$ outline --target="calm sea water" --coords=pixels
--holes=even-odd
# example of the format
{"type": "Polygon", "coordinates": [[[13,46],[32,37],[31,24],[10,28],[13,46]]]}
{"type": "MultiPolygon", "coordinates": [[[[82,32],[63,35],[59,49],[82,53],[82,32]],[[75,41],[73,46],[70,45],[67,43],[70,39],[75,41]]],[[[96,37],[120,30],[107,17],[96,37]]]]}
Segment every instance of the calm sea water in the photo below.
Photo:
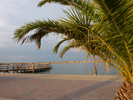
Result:
{"type": "MultiPolygon", "coordinates": [[[[94,75],[94,63],[73,63],[71,64],[51,64],[53,67],[53,69],[48,70],[44,72],[39,72],[34,74],[61,74],[76,75],[89,75],[89,71],[91,71],[91,75],[94,75]]],[[[104,64],[105,63],[99,63],[97,69],[98,73],[96,74],[101,75],[116,75],[117,73],[117,71],[112,67],[109,68],[109,73],[106,72],[106,68],[104,64]]]]}
{"type": "MultiPolygon", "coordinates": [[[[89,71],[91,71],[91,75],[94,75],[94,63],[72,63],[70,64],[50,64],[54,67],[52,69],[41,72],[37,72],[34,74],[61,74],[76,75],[89,75],[89,71]]],[[[109,68],[109,72],[107,74],[106,69],[106,68],[104,64],[105,63],[99,63],[97,69],[98,72],[96,73],[99,75],[116,75],[117,73],[117,71],[112,67],[109,68]]],[[[9,72],[12,73],[14,72],[9,72]]]]}

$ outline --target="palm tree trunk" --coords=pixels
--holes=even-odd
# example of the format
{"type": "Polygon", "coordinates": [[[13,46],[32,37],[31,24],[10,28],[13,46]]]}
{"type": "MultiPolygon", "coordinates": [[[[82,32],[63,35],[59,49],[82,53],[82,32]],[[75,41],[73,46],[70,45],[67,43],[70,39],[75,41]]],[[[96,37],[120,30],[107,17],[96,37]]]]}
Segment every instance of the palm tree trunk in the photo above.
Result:
{"type": "Polygon", "coordinates": [[[129,81],[124,81],[122,85],[123,86],[120,86],[117,90],[117,92],[114,100],[133,100],[133,83],[132,83],[129,81]]]}

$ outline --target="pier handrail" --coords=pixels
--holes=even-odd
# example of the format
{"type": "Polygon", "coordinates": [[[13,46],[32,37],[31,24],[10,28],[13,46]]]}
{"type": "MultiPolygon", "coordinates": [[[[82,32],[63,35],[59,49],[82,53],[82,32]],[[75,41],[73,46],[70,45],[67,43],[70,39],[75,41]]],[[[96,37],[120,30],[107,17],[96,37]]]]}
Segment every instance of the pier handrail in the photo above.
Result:
{"type": "Polygon", "coordinates": [[[18,63],[0,63],[0,65],[20,65],[33,64],[58,64],[71,63],[91,63],[104,62],[101,60],[97,61],[66,61],[52,62],[32,62],[18,63]]]}
{"type": "Polygon", "coordinates": [[[23,65],[14,66],[12,65],[11,67],[7,66],[1,66],[0,64],[0,72],[2,71],[6,72],[4,71],[15,71],[24,70],[28,70],[41,69],[48,68],[52,68],[52,66],[50,64],[40,65],[41,66],[37,65],[33,64],[35,65],[25,65],[21,66],[23,65]]]}

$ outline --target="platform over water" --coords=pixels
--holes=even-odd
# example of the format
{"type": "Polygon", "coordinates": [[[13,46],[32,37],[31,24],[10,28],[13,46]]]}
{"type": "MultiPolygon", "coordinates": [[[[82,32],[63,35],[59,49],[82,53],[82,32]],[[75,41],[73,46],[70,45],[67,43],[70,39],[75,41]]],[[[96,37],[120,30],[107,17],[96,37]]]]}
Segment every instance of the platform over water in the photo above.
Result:
{"type": "Polygon", "coordinates": [[[34,65],[32,64],[28,65],[24,64],[26,65],[21,65],[15,66],[11,65],[13,66],[9,65],[11,66],[8,65],[4,66],[0,65],[0,72],[5,72],[3,73],[7,72],[10,73],[10,71],[13,71],[14,74],[16,70],[18,74],[18,72],[19,72],[23,73],[21,72],[28,72],[32,71],[34,74],[35,71],[39,71],[40,72],[42,70],[50,69],[53,67],[49,64],[45,64],[41,65],[43,64],[39,65],[34,65]]]}

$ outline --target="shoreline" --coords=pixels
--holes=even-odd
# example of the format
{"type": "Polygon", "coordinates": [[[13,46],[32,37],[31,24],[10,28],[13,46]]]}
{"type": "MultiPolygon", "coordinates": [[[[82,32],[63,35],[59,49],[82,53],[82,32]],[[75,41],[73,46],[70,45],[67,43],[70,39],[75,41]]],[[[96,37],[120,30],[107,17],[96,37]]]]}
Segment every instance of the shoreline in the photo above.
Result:
{"type": "Polygon", "coordinates": [[[23,73],[0,73],[0,76],[9,76],[13,77],[11,76],[15,77],[19,77],[34,78],[38,78],[53,79],[58,79],[73,80],[87,80],[102,81],[118,81],[123,82],[123,79],[121,75],[117,76],[119,75],[72,75],[58,74],[37,74],[25,73],[21,74],[23,73]]]}

